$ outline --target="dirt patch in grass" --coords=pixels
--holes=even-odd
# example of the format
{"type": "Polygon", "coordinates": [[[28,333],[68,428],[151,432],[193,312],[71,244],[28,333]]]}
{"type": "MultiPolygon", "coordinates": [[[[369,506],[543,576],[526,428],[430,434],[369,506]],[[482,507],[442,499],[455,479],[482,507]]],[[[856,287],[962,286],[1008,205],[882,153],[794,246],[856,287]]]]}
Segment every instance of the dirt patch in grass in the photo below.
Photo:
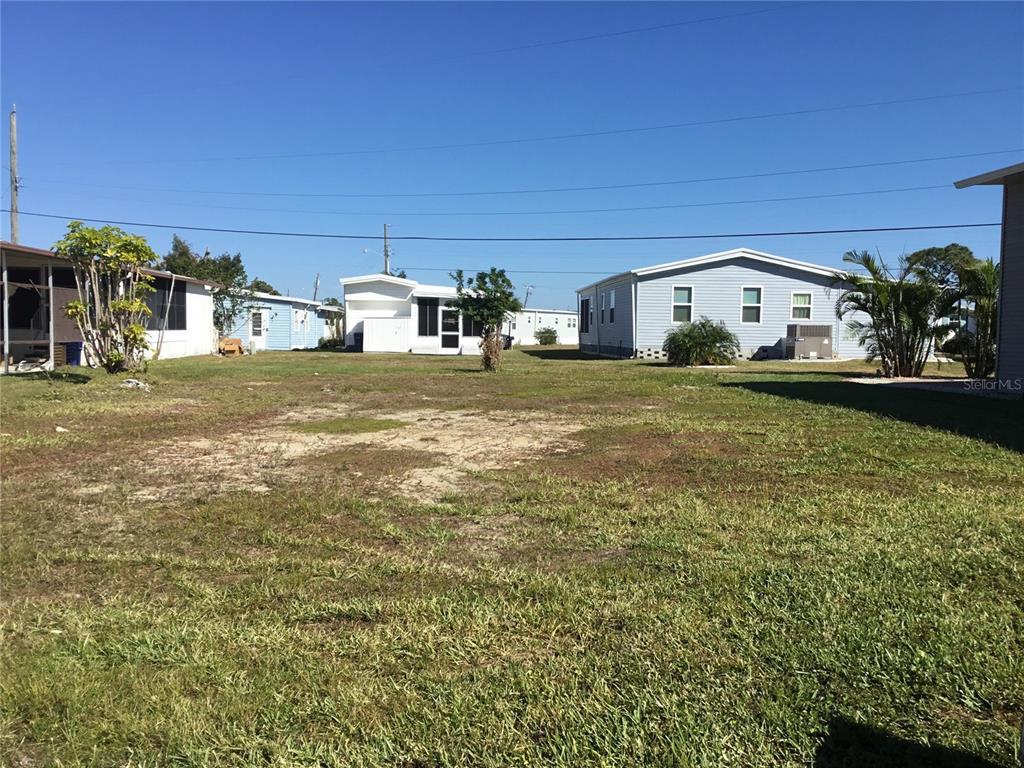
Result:
{"type": "Polygon", "coordinates": [[[373,432],[402,427],[406,423],[397,420],[353,416],[305,422],[299,424],[294,427],[297,431],[313,434],[349,434],[373,432]]]}
{"type": "MultiPolygon", "coordinates": [[[[327,466],[344,482],[358,481],[418,501],[435,502],[468,486],[475,471],[507,468],[554,453],[564,453],[580,446],[568,437],[582,427],[578,424],[546,414],[420,409],[368,416],[352,415],[348,406],[308,408],[287,413],[265,425],[232,434],[160,444],[130,463],[129,474],[135,478],[132,500],[154,501],[197,497],[238,490],[264,494],[279,483],[297,480],[314,469],[322,476],[327,466]]],[[[78,495],[94,499],[108,489],[93,483],[78,495]]]]}

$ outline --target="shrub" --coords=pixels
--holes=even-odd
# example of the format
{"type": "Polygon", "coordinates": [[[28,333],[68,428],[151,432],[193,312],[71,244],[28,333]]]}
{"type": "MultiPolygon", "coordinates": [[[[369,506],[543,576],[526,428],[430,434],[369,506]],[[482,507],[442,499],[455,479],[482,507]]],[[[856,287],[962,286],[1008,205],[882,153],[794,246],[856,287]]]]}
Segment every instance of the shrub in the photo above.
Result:
{"type": "Polygon", "coordinates": [[[551,327],[538,328],[534,335],[537,342],[541,345],[553,345],[558,343],[557,330],[551,327]]]}
{"type": "Polygon", "coordinates": [[[730,330],[703,316],[698,322],[686,323],[668,332],[662,349],[667,353],[669,365],[727,365],[734,361],[740,350],[739,340],[730,330]]]}

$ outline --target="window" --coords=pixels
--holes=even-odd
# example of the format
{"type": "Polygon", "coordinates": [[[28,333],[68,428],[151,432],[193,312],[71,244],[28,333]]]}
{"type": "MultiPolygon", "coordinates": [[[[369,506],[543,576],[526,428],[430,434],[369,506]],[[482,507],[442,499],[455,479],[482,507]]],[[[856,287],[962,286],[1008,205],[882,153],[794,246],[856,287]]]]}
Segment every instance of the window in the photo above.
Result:
{"type": "Polygon", "coordinates": [[[263,334],[263,314],[261,309],[256,309],[251,314],[251,337],[261,337],[263,334]]]}
{"type": "Polygon", "coordinates": [[[672,322],[691,322],[693,314],[693,290],[691,286],[673,286],[672,291],[672,322]]]}
{"type": "Polygon", "coordinates": [[[53,281],[54,287],[71,288],[73,289],[77,287],[76,277],[73,269],[64,267],[54,267],[52,271],[53,281]]]}
{"type": "Polygon", "coordinates": [[[759,287],[743,287],[741,293],[741,322],[747,324],[761,324],[762,294],[762,289],[759,287]]]}
{"type": "Polygon", "coordinates": [[[557,325],[559,324],[559,318],[556,316],[554,319],[554,324],[557,325]]]}
{"type": "Polygon", "coordinates": [[[791,319],[796,320],[810,320],[812,309],[812,294],[809,292],[793,292],[791,300],[791,319]]]}
{"type": "MultiPolygon", "coordinates": [[[[462,323],[462,335],[465,337],[473,337],[482,338],[484,334],[484,325],[481,321],[471,319],[463,314],[462,323]]],[[[511,327],[514,331],[514,320],[511,327]]]]}
{"type": "Polygon", "coordinates": [[[604,325],[605,319],[605,313],[606,295],[603,291],[600,295],[600,323],[604,325]]]}
{"type": "Polygon", "coordinates": [[[609,300],[609,323],[615,323],[615,291],[613,290],[608,292],[609,300]]]}
{"type": "Polygon", "coordinates": [[[175,280],[172,293],[170,278],[156,277],[152,284],[154,291],[148,294],[145,300],[152,313],[148,319],[147,324],[147,330],[158,330],[162,327],[169,331],[178,330],[186,330],[186,285],[183,281],[175,280]],[[166,313],[166,326],[164,326],[164,319],[166,313]]]}
{"type": "Polygon", "coordinates": [[[438,318],[439,300],[436,298],[420,298],[417,303],[418,307],[418,336],[438,336],[438,318]]]}
{"type": "Polygon", "coordinates": [[[591,309],[591,298],[580,299],[580,315],[582,319],[581,333],[589,333],[590,327],[590,323],[592,322],[591,309]]]}

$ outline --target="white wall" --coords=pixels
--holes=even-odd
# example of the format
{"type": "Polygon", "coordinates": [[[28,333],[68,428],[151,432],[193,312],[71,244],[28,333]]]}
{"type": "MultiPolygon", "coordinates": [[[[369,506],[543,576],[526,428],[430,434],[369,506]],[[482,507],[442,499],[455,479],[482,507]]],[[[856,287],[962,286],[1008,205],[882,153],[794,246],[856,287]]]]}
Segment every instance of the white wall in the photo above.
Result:
{"type": "MultiPolygon", "coordinates": [[[[211,354],[215,354],[217,347],[217,334],[213,321],[213,295],[200,284],[190,282],[186,284],[186,330],[165,330],[159,359],[166,359],[211,354]]],[[[159,338],[159,330],[146,332],[150,347],[147,353],[148,358],[153,358],[159,338]]]]}
{"type": "Polygon", "coordinates": [[[558,344],[578,345],[579,339],[579,333],[577,312],[568,310],[559,310],[527,309],[516,314],[513,318],[514,328],[511,323],[505,330],[513,337],[513,345],[536,345],[535,331],[540,328],[552,327],[558,332],[558,344]]]}

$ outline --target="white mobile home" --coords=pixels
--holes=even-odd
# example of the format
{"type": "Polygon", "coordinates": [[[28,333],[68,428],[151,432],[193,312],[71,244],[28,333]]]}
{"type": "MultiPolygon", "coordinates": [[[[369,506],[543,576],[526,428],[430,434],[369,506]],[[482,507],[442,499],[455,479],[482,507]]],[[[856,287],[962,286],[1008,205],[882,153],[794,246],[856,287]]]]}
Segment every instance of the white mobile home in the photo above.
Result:
{"type": "Polygon", "coordinates": [[[512,316],[506,330],[512,337],[513,345],[534,345],[538,343],[535,335],[538,330],[548,327],[556,331],[558,344],[578,345],[579,341],[578,316],[577,312],[570,310],[525,309],[512,316]]]}
{"type": "Polygon", "coordinates": [[[840,289],[832,285],[839,270],[747,249],[738,249],[632,270],[614,275],[578,290],[580,351],[614,357],[663,357],[662,347],[667,333],[681,324],[706,317],[729,328],[740,340],[742,358],[761,358],[796,356],[853,358],[862,355],[864,351],[836,315],[835,304],[840,289]],[[800,353],[809,347],[808,339],[817,340],[813,351],[800,353]]]}
{"type": "MultiPolygon", "coordinates": [[[[79,357],[82,347],[82,338],[74,322],[67,318],[63,310],[66,304],[78,298],[74,272],[67,261],[48,250],[4,242],[0,246],[0,268],[2,272],[2,339],[5,373],[11,368],[52,368],[79,357]]],[[[213,285],[208,282],[156,270],[143,270],[153,278],[154,292],[146,297],[152,313],[147,326],[148,356],[153,357],[158,347],[161,359],[215,353],[217,336],[213,324],[213,285]]]]}
{"type": "Polygon", "coordinates": [[[409,352],[425,354],[474,354],[478,352],[481,330],[478,324],[446,305],[457,297],[455,286],[422,285],[415,281],[383,274],[376,274],[340,279],[344,292],[344,305],[346,325],[345,347],[368,352],[409,352]]]}

